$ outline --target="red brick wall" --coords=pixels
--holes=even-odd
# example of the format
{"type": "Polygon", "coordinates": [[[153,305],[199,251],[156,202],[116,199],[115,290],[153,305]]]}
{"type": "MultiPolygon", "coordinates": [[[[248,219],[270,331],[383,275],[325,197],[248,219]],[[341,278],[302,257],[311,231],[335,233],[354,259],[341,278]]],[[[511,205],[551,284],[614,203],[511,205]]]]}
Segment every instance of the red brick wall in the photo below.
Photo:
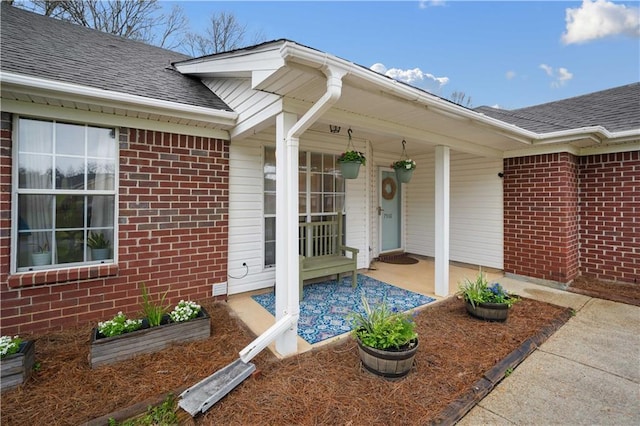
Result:
{"type": "Polygon", "coordinates": [[[578,159],[569,153],[560,153],[505,159],[503,183],[504,193],[504,270],[509,273],[559,282],[568,282],[579,274],[578,195],[578,159]]]}
{"type": "Polygon", "coordinates": [[[637,282],[640,278],[640,151],[588,156],[580,159],[580,222],[581,268],[582,275],[624,282],[637,282]]]}
{"type": "Polygon", "coordinates": [[[139,312],[140,284],[144,282],[153,296],[168,291],[167,300],[174,304],[182,299],[200,302],[212,297],[212,285],[227,281],[228,223],[228,142],[222,140],[124,128],[120,129],[118,264],[10,275],[11,165],[11,114],[2,113],[0,162],[2,182],[0,197],[0,334],[7,335],[54,329],[108,319],[120,310],[132,316],[139,312]]]}
{"type": "Polygon", "coordinates": [[[640,275],[640,151],[577,157],[567,153],[549,154],[504,160],[504,270],[509,273],[565,283],[580,275],[590,276],[610,281],[637,283],[640,275]]]}

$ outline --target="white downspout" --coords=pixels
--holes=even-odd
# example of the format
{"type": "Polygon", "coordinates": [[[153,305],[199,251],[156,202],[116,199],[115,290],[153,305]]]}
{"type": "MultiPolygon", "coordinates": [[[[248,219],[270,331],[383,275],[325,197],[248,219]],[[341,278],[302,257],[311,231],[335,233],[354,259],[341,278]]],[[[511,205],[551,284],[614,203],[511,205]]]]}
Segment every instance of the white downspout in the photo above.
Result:
{"type": "MultiPolygon", "coordinates": [[[[299,296],[298,211],[298,169],[299,137],[339,100],[342,93],[342,79],[347,73],[346,69],[326,65],[323,71],[327,77],[327,89],[323,96],[297,121],[290,126],[283,140],[276,140],[277,194],[281,191],[284,199],[276,202],[276,226],[279,227],[276,246],[284,242],[283,250],[276,249],[278,258],[276,268],[276,323],[242,350],[240,354],[242,361],[247,362],[275,340],[277,353],[285,356],[297,353],[297,326],[299,315],[299,296]],[[285,167],[281,174],[280,167],[285,167]],[[285,152],[279,153],[279,148],[285,152]]],[[[287,120],[284,116],[278,127],[287,129],[287,120]]]]}

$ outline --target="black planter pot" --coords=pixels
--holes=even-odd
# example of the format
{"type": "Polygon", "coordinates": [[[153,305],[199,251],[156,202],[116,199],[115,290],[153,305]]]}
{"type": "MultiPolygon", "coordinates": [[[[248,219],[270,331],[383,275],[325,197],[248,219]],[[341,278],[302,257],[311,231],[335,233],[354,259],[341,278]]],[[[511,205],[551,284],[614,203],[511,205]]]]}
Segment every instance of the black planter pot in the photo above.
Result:
{"type": "Polygon", "coordinates": [[[357,340],[360,358],[365,369],[374,374],[391,380],[405,377],[410,371],[414,363],[414,359],[418,348],[418,339],[416,338],[410,342],[409,347],[405,350],[382,350],[373,348],[363,345],[359,338],[357,340]]]}
{"type": "Polygon", "coordinates": [[[465,301],[466,310],[471,315],[477,318],[490,321],[504,321],[508,318],[509,306],[505,303],[476,303],[474,307],[469,301],[465,301]]]}

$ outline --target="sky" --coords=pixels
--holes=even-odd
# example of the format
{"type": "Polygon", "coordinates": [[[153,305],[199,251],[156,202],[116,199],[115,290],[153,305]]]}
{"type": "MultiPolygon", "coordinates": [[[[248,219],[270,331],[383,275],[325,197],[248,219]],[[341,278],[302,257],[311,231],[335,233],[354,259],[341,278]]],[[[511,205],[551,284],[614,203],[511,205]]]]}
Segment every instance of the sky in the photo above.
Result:
{"type": "Polygon", "coordinates": [[[175,2],[181,6],[189,19],[192,30],[203,34],[213,12],[231,12],[246,27],[250,44],[252,34],[261,33],[265,41],[285,38],[369,68],[445,98],[450,98],[453,92],[463,92],[471,101],[471,107],[486,106],[514,109],[576,96],[640,81],[640,1],[615,2],[606,0],[558,1],[437,1],[232,1],[163,1],[163,7],[170,8],[175,2]]]}

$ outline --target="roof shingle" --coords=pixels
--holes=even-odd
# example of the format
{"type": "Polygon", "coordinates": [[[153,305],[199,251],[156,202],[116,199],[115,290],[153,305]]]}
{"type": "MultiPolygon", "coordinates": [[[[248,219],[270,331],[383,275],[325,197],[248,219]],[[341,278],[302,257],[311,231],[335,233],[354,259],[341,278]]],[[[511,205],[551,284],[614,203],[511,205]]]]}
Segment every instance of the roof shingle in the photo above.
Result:
{"type": "Polygon", "coordinates": [[[640,82],[579,96],[529,107],[512,110],[504,110],[483,106],[474,109],[488,116],[516,125],[522,128],[539,133],[544,133],[593,126],[602,126],[608,130],[614,132],[636,129],[640,129],[640,82]]]}
{"type": "Polygon", "coordinates": [[[0,12],[0,68],[4,71],[118,92],[213,109],[231,111],[228,106],[199,80],[181,74],[171,66],[171,62],[188,59],[186,55],[77,25],[50,18],[17,8],[2,1],[0,12]]]}

